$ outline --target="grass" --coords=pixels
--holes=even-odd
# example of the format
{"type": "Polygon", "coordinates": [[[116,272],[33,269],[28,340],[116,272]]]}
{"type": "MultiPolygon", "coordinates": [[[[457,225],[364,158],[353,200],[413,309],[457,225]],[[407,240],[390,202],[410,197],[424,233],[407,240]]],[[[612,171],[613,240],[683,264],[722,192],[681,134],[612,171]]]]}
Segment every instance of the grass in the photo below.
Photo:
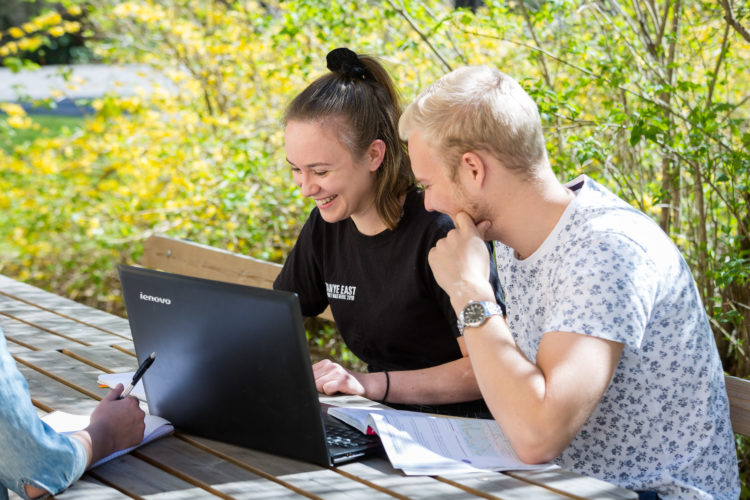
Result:
{"type": "Polygon", "coordinates": [[[14,147],[34,140],[41,137],[52,137],[71,133],[82,125],[84,117],[76,116],[36,115],[29,115],[35,125],[31,128],[27,129],[0,129],[0,147],[8,153],[12,153],[14,147]]]}

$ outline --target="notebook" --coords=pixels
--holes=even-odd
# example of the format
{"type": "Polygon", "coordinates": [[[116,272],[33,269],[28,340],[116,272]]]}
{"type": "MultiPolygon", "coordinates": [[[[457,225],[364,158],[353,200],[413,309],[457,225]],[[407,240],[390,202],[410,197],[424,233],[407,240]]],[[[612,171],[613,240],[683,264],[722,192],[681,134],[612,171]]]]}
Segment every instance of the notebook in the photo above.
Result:
{"type": "Polygon", "coordinates": [[[352,431],[361,438],[361,433],[327,415],[319,402],[297,294],[197,278],[129,266],[119,265],[118,269],[133,340],[139,364],[154,351],[157,359],[142,378],[149,412],[169,420],[176,429],[192,434],[326,466],[338,464],[381,451],[382,447],[377,437],[367,436],[367,443],[354,443],[352,437],[334,437],[329,426],[352,431]]]}

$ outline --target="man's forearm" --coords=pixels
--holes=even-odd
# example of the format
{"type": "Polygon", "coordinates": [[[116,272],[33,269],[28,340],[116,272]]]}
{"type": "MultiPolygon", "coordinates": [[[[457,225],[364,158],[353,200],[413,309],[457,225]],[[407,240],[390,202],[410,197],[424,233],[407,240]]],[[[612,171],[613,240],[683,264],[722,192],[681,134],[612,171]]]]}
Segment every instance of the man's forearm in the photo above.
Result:
{"type": "Polygon", "coordinates": [[[619,343],[573,332],[549,332],[542,337],[534,363],[520,350],[503,319],[494,317],[480,327],[468,329],[464,334],[467,347],[485,401],[521,459],[528,462],[546,462],[553,459],[568,446],[593,411],[607,388],[618,362],[623,346],[619,343]]]}

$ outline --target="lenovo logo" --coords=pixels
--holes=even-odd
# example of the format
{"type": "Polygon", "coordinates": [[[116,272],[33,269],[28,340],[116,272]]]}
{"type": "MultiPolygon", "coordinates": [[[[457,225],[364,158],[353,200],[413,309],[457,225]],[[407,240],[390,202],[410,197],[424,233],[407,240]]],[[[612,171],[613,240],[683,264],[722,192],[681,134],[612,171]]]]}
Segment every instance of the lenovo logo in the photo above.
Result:
{"type": "Polygon", "coordinates": [[[145,294],[142,292],[140,292],[140,299],[146,301],[154,302],[169,305],[171,304],[171,300],[168,298],[158,297],[145,294]]]}

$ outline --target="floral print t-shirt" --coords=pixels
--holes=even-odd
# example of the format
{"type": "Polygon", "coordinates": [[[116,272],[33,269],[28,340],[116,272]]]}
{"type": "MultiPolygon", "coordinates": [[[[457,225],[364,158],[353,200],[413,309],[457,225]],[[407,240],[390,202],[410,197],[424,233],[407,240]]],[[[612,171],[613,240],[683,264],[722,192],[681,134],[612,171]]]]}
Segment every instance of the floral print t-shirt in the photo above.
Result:
{"type": "Polygon", "coordinates": [[[567,184],[577,194],[543,244],[528,258],[518,261],[512,249],[496,242],[496,256],[499,278],[504,287],[509,327],[520,349],[534,362],[541,338],[547,333],[559,331],[581,333],[621,343],[625,346],[612,380],[597,407],[571,443],[555,461],[560,466],[629,488],[658,491],[661,498],[739,498],[737,462],[722,368],[711,329],[690,270],[674,244],[653,221],[584,175],[567,184]]]}

